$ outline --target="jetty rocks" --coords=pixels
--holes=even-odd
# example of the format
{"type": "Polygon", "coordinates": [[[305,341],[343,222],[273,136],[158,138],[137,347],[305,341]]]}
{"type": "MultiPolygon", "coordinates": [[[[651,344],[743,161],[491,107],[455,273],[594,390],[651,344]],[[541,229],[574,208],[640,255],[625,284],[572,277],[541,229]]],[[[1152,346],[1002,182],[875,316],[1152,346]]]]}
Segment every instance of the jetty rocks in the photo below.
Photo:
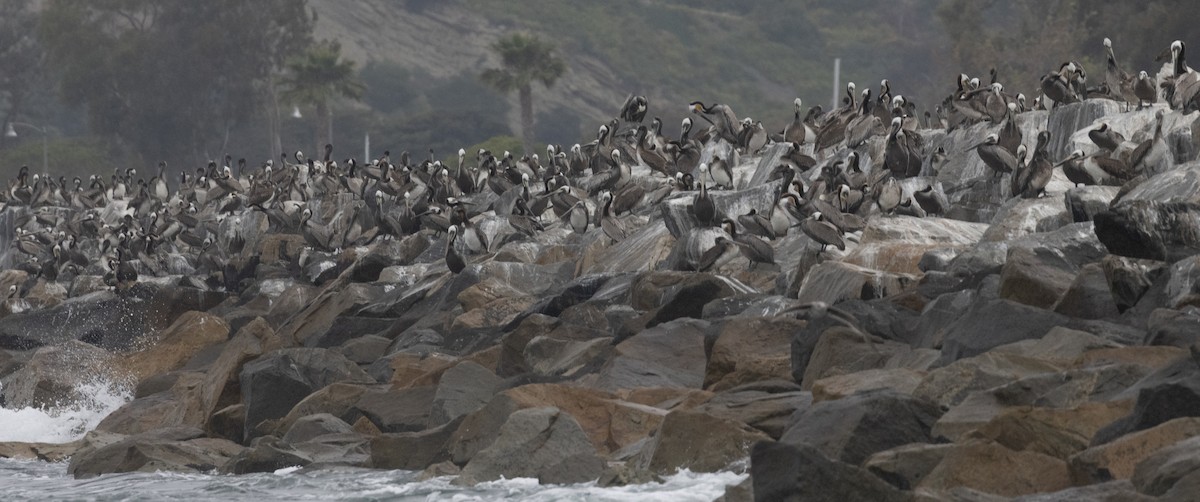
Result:
{"type": "Polygon", "coordinates": [[[700,145],[695,164],[663,175],[632,136],[600,139],[622,155],[595,154],[589,166],[570,166],[578,156],[550,149],[551,160],[465,153],[467,167],[393,160],[351,166],[297,159],[251,180],[217,167],[145,211],[138,201],[154,184],[106,186],[80,207],[80,191],[38,200],[11,198],[0,213],[1,274],[0,379],[5,407],[52,406],[78,398],[82,382],[98,376],[129,386],[131,399],[78,441],[64,445],[2,443],[0,456],[70,460],[69,472],[79,478],[129,471],[252,473],[291,467],[405,469],[469,484],[516,476],[546,483],[644,484],[679,471],[748,473],[723,500],[1193,500],[1200,488],[1200,166],[1195,117],[1159,105],[1138,111],[1101,98],[1014,114],[1028,152],[1037,151],[1039,131],[1053,139],[1041,147],[1055,164],[1075,150],[1097,151],[1086,133],[1104,124],[1135,142],[1153,138],[1160,120],[1170,147],[1165,158],[1127,183],[1076,186],[1058,167],[1037,197],[1011,197],[1012,174],[995,176],[973,148],[1004,125],[986,121],[944,129],[919,126],[925,154],[918,172],[886,174],[890,135],[814,153],[811,138],[799,147],[816,166],[781,163],[798,145],[767,140],[759,149],[737,146],[717,129],[700,145]],[[276,185],[279,172],[304,172],[306,184],[276,185]],[[731,178],[719,184],[708,170],[727,165],[731,178]],[[774,237],[754,230],[753,209],[774,237]],[[936,195],[941,209],[911,207],[936,195]],[[543,176],[527,183],[505,169],[543,176]]]}

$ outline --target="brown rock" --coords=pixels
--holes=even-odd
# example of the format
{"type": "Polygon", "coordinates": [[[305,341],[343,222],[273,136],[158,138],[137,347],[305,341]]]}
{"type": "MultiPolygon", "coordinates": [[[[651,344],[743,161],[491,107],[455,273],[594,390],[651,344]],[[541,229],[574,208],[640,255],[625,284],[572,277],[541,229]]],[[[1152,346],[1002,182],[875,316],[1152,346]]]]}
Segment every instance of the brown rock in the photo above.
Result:
{"type": "Polygon", "coordinates": [[[911,395],[921,382],[925,373],[904,368],[892,369],[871,369],[835,376],[823,378],[814,382],[811,389],[814,402],[841,398],[867,390],[888,388],[903,394],[911,395]]]}
{"type": "Polygon", "coordinates": [[[884,272],[843,262],[827,261],[819,264],[808,271],[796,297],[802,302],[822,301],[832,305],[845,300],[852,299],[868,300],[896,295],[915,287],[918,283],[915,275],[884,272]]]}
{"type": "Polygon", "coordinates": [[[1132,402],[1128,401],[1110,402],[1088,402],[1071,409],[1037,408],[1023,406],[1005,411],[977,431],[977,435],[994,441],[1012,450],[1026,450],[1041,453],[1065,460],[1074,454],[1086,449],[1093,435],[1102,427],[1127,414],[1132,409],[1132,402]]]}
{"type": "Polygon", "coordinates": [[[725,323],[712,348],[705,370],[704,388],[716,392],[751,382],[774,379],[791,379],[790,346],[792,334],[805,326],[803,321],[785,317],[754,318],[725,323]]]}
{"type": "Polygon", "coordinates": [[[937,491],[944,491],[958,487],[965,487],[992,494],[1011,497],[1035,493],[1061,490],[1071,486],[1067,465],[1063,460],[1031,451],[1013,451],[993,442],[980,440],[972,440],[947,451],[942,461],[919,483],[917,487],[937,491]]]}
{"type": "Polygon", "coordinates": [[[1152,428],[1128,434],[1105,444],[1086,449],[1070,458],[1070,470],[1073,481],[1077,484],[1088,484],[1113,479],[1129,479],[1133,476],[1137,464],[1158,451],[1185,439],[1200,435],[1200,418],[1189,417],[1174,419],[1152,428]]]}
{"type": "Polygon", "coordinates": [[[681,469],[688,469],[694,472],[715,472],[728,469],[730,465],[749,456],[751,446],[757,441],[770,439],[767,435],[739,422],[721,419],[701,412],[678,410],[667,414],[659,429],[642,449],[635,462],[640,468],[654,473],[669,474],[681,469]]]}
{"type": "Polygon", "coordinates": [[[1046,373],[1058,372],[1062,369],[1045,361],[1014,354],[992,351],[969,358],[961,359],[943,367],[930,370],[913,395],[932,400],[943,406],[953,406],[962,402],[971,392],[991,388],[1029,376],[1046,373]]]}
{"type": "Polygon", "coordinates": [[[815,382],[826,377],[849,374],[870,369],[882,368],[895,354],[909,350],[907,346],[868,335],[864,337],[862,333],[839,326],[835,326],[824,331],[819,338],[806,367],[801,385],[803,389],[810,390],[815,382]]]}
{"type": "Polygon", "coordinates": [[[430,374],[443,372],[457,363],[457,358],[440,353],[418,354],[401,352],[388,356],[388,362],[393,371],[389,383],[396,389],[407,388],[416,385],[428,385],[437,381],[433,378],[425,378],[418,383],[418,379],[430,374]]]}
{"type": "Polygon", "coordinates": [[[1109,364],[1134,364],[1153,370],[1161,369],[1188,355],[1188,351],[1182,348],[1170,346],[1129,346],[1127,347],[1094,349],[1080,355],[1073,363],[1073,367],[1084,367],[1099,366],[1109,364]]]}
{"type": "Polygon", "coordinates": [[[282,418],[278,422],[277,432],[281,434],[291,428],[294,423],[306,416],[325,413],[332,415],[348,423],[353,423],[363,416],[355,406],[365,392],[372,388],[365,384],[346,382],[336,382],[320,389],[307,396],[299,402],[282,418]]]}
{"type": "Polygon", "coordinates": [[[519,314],[536,302],[536,298],[529,296],[499,298],[483,306],[466,312],[453,319],[450,330],[454,330],[504,326],[513,320],[519,314]]]}
{"type": "Polygon", "coordinates": [[[1008,250],[1007,259],[1002,269],[1000,280],[1000,297],[1028,305],[1046,309],[1052,308],[1069,288],[1076,274],[1060,257],[1043,255],[1032,249],[1021,247],[1013,247],[1008,250]]]}
{"type": "Polygon", "coordinates": [[[71,340],[60,345],[40,347],[21,368],[0,380],[0,389],[3,393],[4,405],[12,409],[28,407],[51,408],[62,402],[79,402],[87,398],[80,394],[80,387],[98,375],[112,381],[121,381],[110,376],[110,366],[111,354],[106,350],[84,342],[71,340]]]}
{"type": "Polygon", "coordinates": [[[158,334],[157,339],[147,341],[150,345],[146,349],[123,356],[121,364],[126,368],[136,381],[180,368],[189,360],[203,349],[227,341],[229,337],[229,327],[223,319],[205,312],[189,311],[180,316],[173,324],[158,334]]]}
{"type": "Polygon", "coordinates": [[[465,312],[481,308],[498,299],[528,296],[525,292],[518,290],[499,278],[495,277],[488,277],[462,291],[457,297],[465,312]]]}
{"type": "Polygon", "coordinates": [[[618,450],[649,436],[661,423],[666,412],[663,410],[618,399],[613,394],[599,390],[558,384],[531,384],[507,390],[503,392],[518,408],[554,407],[570,414],[576,419],[598,452],[605,454],[618,450]]]}
{"type": "Polygon", "coordinates": [[[6,442],[0,443],[0,458],[8,458],[22,460],[36,460],[48,462],[59,462],[69,459],[84,444],[81,439],[66,443],[48,443],[6,442]]]}
{"type": "Polygon", "coordinates": [[[917,486],[945,457],[947,453],[959,446],[952,444],[935,444],[913,443],[878,452],[872,455],[863,462],[863,467],[880,478],[901,489],[910,490],[917,486]]]}

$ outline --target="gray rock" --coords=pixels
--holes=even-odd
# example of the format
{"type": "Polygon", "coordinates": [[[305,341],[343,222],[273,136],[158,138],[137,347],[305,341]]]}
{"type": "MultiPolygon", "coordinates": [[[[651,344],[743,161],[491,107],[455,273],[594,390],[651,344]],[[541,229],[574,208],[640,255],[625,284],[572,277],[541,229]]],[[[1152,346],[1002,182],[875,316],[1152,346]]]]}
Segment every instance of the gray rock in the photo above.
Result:
{"type": "Polygon", "coordinates": [[[1142,260],[1119,256],[1109,255],[1102,260],[1101,265],[1113,299],[1119,311],[1123,312],[1135,306],[1165,269],[1161,262],[1142,260]]]}
{"type": "Polygon", "coordinates": [[[111,443],[80,448],[71,458],[67,471],[77,479],[90,478],[105,474],[128,472],[153,472],[162,471],[192,473],[207,473],[221,466],[245,448],[227,440],[206,438],[178,439],[142,435],[126,437],[111,443]]]}
{"type": "Polygon", "coordinates": [[[917,278],[911,275],[878,271],[841,262],[824,262],[809,270],[799,291],[797,297],[801,302],[823,301],[832,305],[848,299],[859,299],[868,300],[895,295],[915,287],[917,278]]]}
{"type": "Polygon", "coordinates": [[[1175,418],[1200,416],[1200,366],[1190,358],[1184,358],[1147,376],[1120,394],[1126,396],[1136,395],[1136,402],[1132,412],[1099,430],[1092,439],[1092,446],[1103,444],[1123,435],[1153,427],[1175,418]]]}
{"type": "Polygon", "coordinates": [[[491,445],[478,452],[465,466],[457,482],[467,484],[495,480],[501,478],[527,477],[548,478],[558,483],[578,483],[592,481],[598,478],[604,469],[604,463],[577,422],[572,416],[553,407],[520,410],[511,414],[499,431],[499,435],[491,445]]]}
{"type": "Polygon", "coordinates": [[[353,432],[352,426],[332,414],[324,413],[320,413],[299,418],[282,437],[283,442],[293,444],[309,441],[321,435],[353,432]]]}
{"type": "Polygon", "coordinates": [[[1103,267],[1099,264],[1093,263],[1082,267],[1065,292],[1053,307],[1053,311],[1075,318],[1086,319],[1100,319],[1116,317],[1119,312],[1105,276],[1103,267]]]}
{"type": "Polygon", "coordinates": [[[472,361],[464,361],[447,370],[442,374],[429,410],[429,427],[439,426],[483,407],[496,392],[502,381],[489,370],[472,361]]]}
{"type": "Polygon", "coordinates": [[[1099,118],[1117,115],[1121,112],[1120,106],[1116,101],[1104,99],[1088,99],[1081,102],[1055,106],[1049,113],[1046,123],[1046,130],[1052,132],[1048,149],[1051,159],[1062,159],[1068,156],[1073,148],[1071,141],[1075,132],[1090,126],[1099,118]]]}
{"type": "Polygon", "coordinates": [[[220,472],[227,474],[269,473],[286,467],[302,467],[313,463],[313,459],[309,456],[278,439],[271,436],[265,436],[257,440],[248,448],[242,450],[220,467],[220,472]]]}
{"type": "Polygon", "coordinates": [[[425,429],[429,421],[430,412],[437,390],[436,386],[422,386],[402,389],[394,389],[383,391],[371,391],[364,393],[354,406],[383,432],[413,432],[425,429]]]}
{"type": "Polygon", "coordinates": [[[815,447],[827,456],[856,466],[874,453],[905,444],[933,442],[930,431],[942,412],[936,404],[926,400],[884,389],[861,392],[841,399],[820,402],[798,411],[781,437],[780,442],[794,446],[804,444],[815,447]]]}
{"type": "Polygon", "coordinates": [[[705,357],[705,337],[709,327],[709,322],[695,319],[678,319],[643,331],[616,345],[616,354],[600,371],[594,384],[599,389],[612,390],[645,387],[672,387],[701,388],[704,379],[705,357]]]}
{"type": "Polygon", "coordinates": [[[716,472],[729,469],[731,465],[746,458],[751,445],[760,440],[767,440],[768,436],[738,421],[721,419],[696,410],[674,410],[664,417],[663,422],[631,462],[637,467],[655,474],[666,475],[685,468],[694,472],[716,472]]]}
{"type": "MultiPolygon", "coordinates": [[[[780,181],[761,184],[746,189],[729,191],[724,190],[708,191],[717,211],[717,218],[727,217],[733,219],[754,209],[760,213],[768,215],[774,203],[780,181]]],[[[699,225],[690,208],[694,198],[699,192],[682,192],[660,204],[664,224],[671,235],[677,239],[699,225]]]]}
{"type": "Polygon", "coordinates": [[[776,380],[747,384],[718,393],[694,410],[719,418],[739,421],[757,429],[777,440],[781,437],[795,411],[812,406],[812,393],[801,390],[795,383],[776,380]]]}
{"type": "Polygon", "coordinates": [[[1196,254],[1200,254],[1200,206],[1195,203],[1133,200],[1121,202],[1109,210],[1095,215],[1095,233],[1104,246],[1113,254],[1129,257],[1175,262],[1196,254]]]}
{"type": "Polygon", "coordinates": [[[1022,496],[1015,498],[1011,502],[1071,502],[1085,500],[1108,502],[1153,502],[1155,498],[1137,493],[1132,483],[1128,480],[1116,480],[1087,486],[1074,487],[1055,492],[1022,496]]]}
{"type": "MultiPolygon", "coordinates": [[[[1137,465],[1131,481],[1140,493],[1155,496],[1160,496],[1164,495],[1183,479],[1189,477],[1195,477],[1196,473],[1200,472],[1200,437],[1194,437],[1179,442],[1156,452],[1148,457],[1137,465]]],[[[1190,494],[1195,497],[1196,492],[1190,494]]],[[[1191,484],[1195,486],[1194,480],[1191,484]]]]}
{"type": "Polygon", "coordinates": [[[964,357],[974,356],[1001,345],[1027,339],[1041,337],[1053,327],[1067,324],[1067,316],[1003,299],[977,302],[967,313],[948,326],[943,337],[942,354],[941,362],[948,363],[964,357]]]}
{"type": "Polygon", "coordinates": [[[328,349],[293,348],[274,351],[245,364],[240,374],[240,380],[243,402],[246,406],[246,438],[256,437],[255,428],[261,421],[284,417],[293,406],[315,391],[332,383],[344,381],[357,382],[375,382],[363,370],[340,354],[328,349]]]}
{"type": "Polygon", "coordinates": [[[1092,221],[1095,215],[1108,209],[1110,203],[1119,191],[1119,187],[1103,186],[1080,186],[1068,190],[1065,195],[1065,202],[1067,210],[1073,222],[1081,222],[1092,221]]]}
{"type": "Polygon", "coordinates": [[[382,469],[420,470],[432,465],[449,460],[448,442],[463,420],[460,418],[440,426],[417,432],[391,433],[384,433],[372,439],[370,447],[372,467],[382,469]]]}
{"type": "Polygon", "coordinates": [[[93,345],[73,340],[59,345],[40,348],[17,370],[0,379],[0,388],[5,406],[11,409],[30,408],[56,409],[63,403],[90,402],[79,390],[91,378],[108,373],[112,354],[93,345]]]}
{"type": "Polygon", "coordinates": [[[885,502],[910,500],[910,495],[888,484],[859,467],[830,459],[817,449],[806,445],[793,445],[760,440],[751,450],[751,476],[755,498],[760,501],[792,501],[837,502],[851,500],[868,500],[885,502]]]}

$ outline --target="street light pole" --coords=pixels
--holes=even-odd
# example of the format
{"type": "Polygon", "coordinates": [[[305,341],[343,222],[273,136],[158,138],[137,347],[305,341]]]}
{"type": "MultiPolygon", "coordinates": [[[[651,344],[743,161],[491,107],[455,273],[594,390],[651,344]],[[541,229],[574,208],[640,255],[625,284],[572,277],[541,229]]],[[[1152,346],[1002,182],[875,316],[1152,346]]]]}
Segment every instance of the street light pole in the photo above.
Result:
{"type": "Polygon", "coordinates": [[[29,128],[37,131],[42,134],[43,158],[43,173],[48,173],[48,135],[50,126],[35,126],[37,125],[21,122],[9,122],[5,130],[5,137],[14,138],[18,136],[14,126],[20,126],[29,128]]]}

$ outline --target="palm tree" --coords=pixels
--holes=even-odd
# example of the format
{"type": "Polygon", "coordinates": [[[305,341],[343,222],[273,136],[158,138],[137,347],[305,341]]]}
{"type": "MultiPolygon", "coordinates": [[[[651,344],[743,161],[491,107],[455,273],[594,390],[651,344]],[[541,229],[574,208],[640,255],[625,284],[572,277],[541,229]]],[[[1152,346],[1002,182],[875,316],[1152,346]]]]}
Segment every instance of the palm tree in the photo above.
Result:
{"type": "Polygon", "coordinates": [[[311,106],[315,108],[319,125],[316,132],[316,144],[318,149],[331,142],[332,136],[332,115],[330,104],[336,98],[345,97],[357,100],[361,99],[366,88],[357,78],[354,61],[341,60],[340,42],[327,40],[312,45],[299,57],[288,62],[285,67],[286,72],[281,81],[281,99],[293,104],[311,106]]]}
{"type": "Polygon", "coordinates": [[[491,47],[502,60],[501,68],[486,69],[481,75],[481,81],[504,93],[518,91],[520,104],[522,129],[522,141],[526,153],[532,152],[533,118],[532,87],[533,81],[541,81],[548,89],[566,70],[565,62],[554,54],[554,44],[543,41],[535,35],[516,33],[495,42],[491,47]]]}

